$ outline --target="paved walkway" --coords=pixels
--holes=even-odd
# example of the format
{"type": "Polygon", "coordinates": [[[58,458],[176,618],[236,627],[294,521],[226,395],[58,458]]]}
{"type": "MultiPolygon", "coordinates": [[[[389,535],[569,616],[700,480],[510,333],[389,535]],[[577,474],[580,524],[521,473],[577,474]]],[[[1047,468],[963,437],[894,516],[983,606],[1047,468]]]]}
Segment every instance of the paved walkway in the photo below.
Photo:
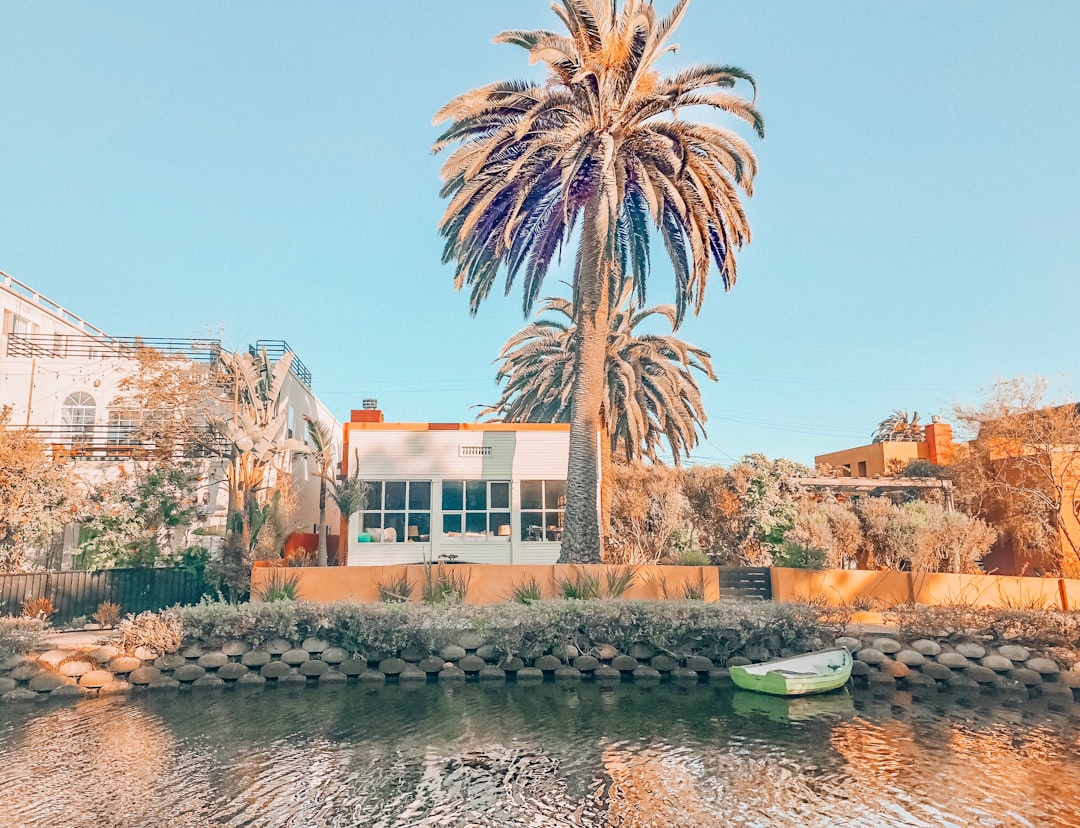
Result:
{"type": "Polygon", "coordinates": [[[116,629],[106,629],[88,631],[84,630],[67,632],[55,632],[45,636],[46,645],[54,649],[70,649],[91,648],[104,643],[110,643],[116,640],[117,634],[116,629]]]}

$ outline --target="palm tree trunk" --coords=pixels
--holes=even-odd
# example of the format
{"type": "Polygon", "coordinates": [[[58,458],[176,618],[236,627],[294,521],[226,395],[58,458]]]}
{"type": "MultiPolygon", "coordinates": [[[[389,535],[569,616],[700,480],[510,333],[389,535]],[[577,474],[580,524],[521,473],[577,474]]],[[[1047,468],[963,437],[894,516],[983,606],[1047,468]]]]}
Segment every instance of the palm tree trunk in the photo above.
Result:
{"type": "Polygon", "coordinates": [[[318,528],[319,532],[317,556],[317,566],[324,567],[328,565],[327,551],[326,522],[326,505],[327,485],[325,475],[321,475],[320,479],[319,502],[319,519],[318,528]]]}
{"type": "Polygon", "coordinates": [[[576,265],[575,294],[576,334],[578,341],[576,349],[568,464],[565,528],[559,559],[559,563],[600,563],[601,545],[599,511],[599,444],[600,412],[604,396],[604,375],[610,330],[609,273],[610,264],[605,259],[611,223],[604,188],[600,187],[584,209],[581,246],[576,265]]]}
{"type": "Polygon", "coordinates": [[[601,560],[606,560],[605,548],[611,531],[611,517],[614,492],[611,479],[612,465],[612,450],[606,415],[602,406],[601,413],[600,452],[600,520],[601,560]]]}

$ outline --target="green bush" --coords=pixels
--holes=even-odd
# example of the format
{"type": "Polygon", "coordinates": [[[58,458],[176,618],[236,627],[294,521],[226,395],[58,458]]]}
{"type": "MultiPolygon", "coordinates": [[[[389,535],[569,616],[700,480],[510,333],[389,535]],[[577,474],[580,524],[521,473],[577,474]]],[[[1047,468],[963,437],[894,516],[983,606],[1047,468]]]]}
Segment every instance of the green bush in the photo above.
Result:
{"type": "Polygon", "coordinates": [[[232,638],[242,638],[257,646],[278,637],[293,641],[316,635],[352,652],[381,657],[408,647],[434,653],[469,629],[512,657],[533,658],[567,643],[586,653],[606,643],[626,652],[637,642],[647,642],[661,650],[681,655],[702,654],[718,660],[749,651],[764,655],[813,649],[842,632],[842,624],[821,618],[818,609],[801,605],[766,602],[734,602],[602,600],[582,601],[547,600],[529,605],[510,603],[488,606],[340,602],[327,605],[300,601],[256,604],[230,604],[212,601],[174,610],[183,622],[188,639],[213,646],[232,638]]]}
{"type": "Polygon", "coordinates": [[[828,556],[824,550],[808,547],[789,540],[784,540],[779,549],[774,550],[772,556],[774,566],[816,570],[822,569],[826,564],[828,556]]]}

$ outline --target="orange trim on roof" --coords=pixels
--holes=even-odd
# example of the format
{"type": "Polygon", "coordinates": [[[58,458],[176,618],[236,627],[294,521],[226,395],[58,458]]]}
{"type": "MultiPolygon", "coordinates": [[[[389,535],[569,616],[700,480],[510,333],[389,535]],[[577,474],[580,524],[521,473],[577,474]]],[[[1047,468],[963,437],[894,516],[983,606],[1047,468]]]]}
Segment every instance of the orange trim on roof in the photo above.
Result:
{"type": "Polygon", "coordinates": [[[350,422],[345,424],[345,430],[382,431],[452,431],[475,432],[569,432],[570,424],[554,423],[403,423],[379,422],[350,422]]]}

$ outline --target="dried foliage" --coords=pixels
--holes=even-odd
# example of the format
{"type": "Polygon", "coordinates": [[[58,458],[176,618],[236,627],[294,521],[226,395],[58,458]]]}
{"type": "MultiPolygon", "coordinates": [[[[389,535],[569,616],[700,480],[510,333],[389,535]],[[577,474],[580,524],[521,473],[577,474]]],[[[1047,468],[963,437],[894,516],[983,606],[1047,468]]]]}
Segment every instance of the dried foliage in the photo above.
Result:
{"type": "Polygon", "coordinates": [[[714,563],[742,565],[771,565],[773,553],[781,548],[785,534],[792,526],[804,493],[796,478],[810,474],[808,469],[785,459],[771,460],[761,455],[749,455],[729,470],[718,467],[697,467],[682,469],[634,464],[613,469],[614,495],[610,535],[607,548],[609,562],[637,564],[677,561],[685,551],[705,553],[714,563]]]}
{"type": "Polygon", "coordinates": [[[171,609],[159,613],[144,612],[135,616],[129,615],[118,624],[118,642],[120,649],[127,653],[134,653],[136,649],[142,648],[161,655],[178,651],[182,643],[184,634],[184,623],[171,609]]]}
{"type": "Polygon", "coordinates": [[[46,622],[55,613],[55,608],[52,601],[47,597],[42,596],[28,599],[24,601],[21,607],[21,615],[23,618],[40,620],[46,622]]]}
{"type": "Polygon", "coordinates": [[[115,626],[119,623],[121,614],[121,608],[119,604],[109,601],[103,601],[97,608],[93,616],[96,623],[105,628],[110,628],[115,626]]]}
{"type": "Polygon", "coordinates": [[[48,537],[79,516],[83,507],[83,494],[72,478],[70,464],[49,457],[44,446],[30,430],[12,427],[10,423],[11,406],[2,406],[0,410],[0,572],[18,572],[25,568],[31,555],[48,537]]]}
{"type": "Polygon", "coordinates": [[[1043,573],[1080,576],[1080,525],[1076,522],[1080,506],[1080,407],[1076,402],[1062,403],[1047,400],[1047,383],[1044,379],[1019,377],[994,383],[980,407],[958,406],[955,417],[974,438],[956,460],[954,477],[957,502],[967,513],[983,517],[1001,528],[1001,541],[1043,573]]]}

